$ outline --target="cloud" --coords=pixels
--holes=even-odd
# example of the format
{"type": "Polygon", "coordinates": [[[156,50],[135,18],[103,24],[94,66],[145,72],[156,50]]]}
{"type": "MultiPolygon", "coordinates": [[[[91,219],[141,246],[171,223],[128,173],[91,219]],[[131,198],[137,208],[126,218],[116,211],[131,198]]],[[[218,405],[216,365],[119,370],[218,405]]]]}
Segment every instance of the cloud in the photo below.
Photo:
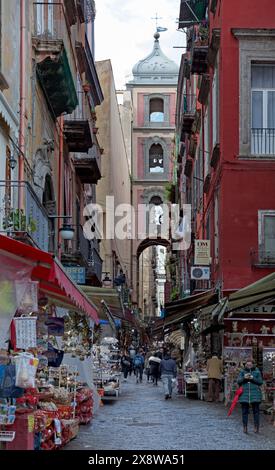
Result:
{"type": "Polygon", "coordinates": [[[165,54],[178,63],[180,62],[181,55],[185,49],[174,49],[173,46],[183,46],[185,42],[185,35],[177,30],[176,19],[179,13],[179,0],[97,0],[97,11],[95,37],[96,60],[111,59],[112,63],[117,87],[122,88],[126,81],[130,79],[132,68],[134,64],[148,55],[151,51],[153,47],[153,35],[155,31],[155,23],[153,19],[158,11],[158,16],[163,18],[159,21],[159,25],[168,28],[168,31],[161,34],[161,46],[165,54]]]}

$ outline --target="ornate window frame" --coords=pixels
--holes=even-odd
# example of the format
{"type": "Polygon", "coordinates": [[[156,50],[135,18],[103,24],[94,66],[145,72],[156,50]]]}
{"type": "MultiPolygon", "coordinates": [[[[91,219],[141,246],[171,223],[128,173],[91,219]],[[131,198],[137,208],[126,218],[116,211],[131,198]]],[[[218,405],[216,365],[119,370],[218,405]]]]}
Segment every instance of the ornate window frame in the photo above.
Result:
{"type": "Polygon", "coordinates": [[[239,41],[239,94],[240,98],[239,107],[239,159],[266,160],[275,160],[275,155],[252,155],[251,148],[251,70],[253,62],[265,63],[266,62],[275,62],[275,29],[232,29],[232,33],[239,41]]]}
{"type": "Polygon", "coordinates": [[[162,94],[157,94],[153,93],[155,94],[149,94],[144,96],[144,126],[147,127],[166,127],[170,125],[170,95],[162,94]],[[151,122],[150,119],[150,101],[153,99],[159,99],[163,100],[164,110],[164,121],[160,122],[151,122]]]}

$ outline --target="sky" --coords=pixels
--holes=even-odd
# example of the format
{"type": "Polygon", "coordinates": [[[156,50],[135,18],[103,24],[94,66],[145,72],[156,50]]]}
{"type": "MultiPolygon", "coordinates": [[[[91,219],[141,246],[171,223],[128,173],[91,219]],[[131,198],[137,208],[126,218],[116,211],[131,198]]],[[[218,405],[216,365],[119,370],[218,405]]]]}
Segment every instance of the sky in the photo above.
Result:
{"type": "Polygon", "coordinates": [[[95,45],[95,56],[96,60],[111,59],[117,89],[123,89],[127,81],[131,80],[131,76],[132,69],[136,62],[146,57],[153,50],[153,36],[156,29],[156,21],[150,18],[156,17],[156,12],[161,19],[157,20],[159,26],[168,28],[168,31],[161,33],[160,43],[163,51],[167,56],[179,64],[184,49],[176,49],[172,46],[183,46],[185,41],[185,35],[182,31],[177,31],[177,24],[176,20],[179,16],[180,0],[96,0],[95,45]]]}

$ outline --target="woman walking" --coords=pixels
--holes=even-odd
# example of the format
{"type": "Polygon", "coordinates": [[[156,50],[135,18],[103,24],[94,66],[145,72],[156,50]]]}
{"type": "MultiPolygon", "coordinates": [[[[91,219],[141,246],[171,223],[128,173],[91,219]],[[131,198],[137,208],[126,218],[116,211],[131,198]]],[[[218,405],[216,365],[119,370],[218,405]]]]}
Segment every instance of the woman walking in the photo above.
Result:
{"type": "Polygon", "coordinates": [[[239,400],[242,406],[242,415],[243,427],[244,433],[247,433],[248,420],[249,408],[251,403],[253,412],[254,422],[254,432],[257,433],[259,432],[259,414],[260,412],[259,407],[262,400],[262,395],[260,387],[263,383],[263,381],[260,370],[256,366],[253,359],[248,359],[245,365],[245,367],[240,373],[237,381],[239,385],[243,387],[243,392],[240,397],[239,400]]]}

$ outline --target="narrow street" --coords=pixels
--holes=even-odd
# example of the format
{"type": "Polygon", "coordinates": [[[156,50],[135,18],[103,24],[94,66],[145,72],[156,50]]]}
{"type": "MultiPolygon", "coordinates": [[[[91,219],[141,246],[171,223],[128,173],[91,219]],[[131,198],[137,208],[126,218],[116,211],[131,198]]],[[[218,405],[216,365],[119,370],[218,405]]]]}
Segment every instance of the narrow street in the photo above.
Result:
{"type": "Polygon", "coordinates": [[[182,396],[174,396],[173,400],[164,401],[161,382],[157,388],[145,382],[141,384],[136,384],[132,376],[127,382],[122,384],[122,392],[118,401],[113,403],[108,403],[101,408],[90,426],[82,426],[78,437],[67,446],[64,450],[222,450],[275,450],[275,427],[272,427],[265,415],[261,415],[261,428],[259,436],[254,434],[251,420],[248,435],[243,434],[239,411],[235,410],[232,417],[228,418],[226,409],[223,404],[209,403],[190,399],[186,399],[182,396]]]}

